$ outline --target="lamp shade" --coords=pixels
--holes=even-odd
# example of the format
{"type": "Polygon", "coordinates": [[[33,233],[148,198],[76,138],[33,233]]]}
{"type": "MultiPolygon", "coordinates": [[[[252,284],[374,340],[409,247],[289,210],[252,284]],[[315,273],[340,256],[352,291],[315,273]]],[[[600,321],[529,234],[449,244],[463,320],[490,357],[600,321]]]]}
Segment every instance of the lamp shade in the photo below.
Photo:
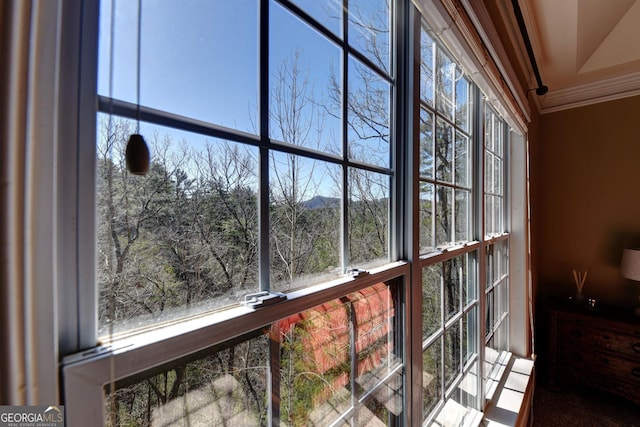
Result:
{"type": "Polygon", "coordinates": [[[623,277],[631,280],[640,281],[640,249],[624,249],[621,265],[621,273],[623,277]]]}

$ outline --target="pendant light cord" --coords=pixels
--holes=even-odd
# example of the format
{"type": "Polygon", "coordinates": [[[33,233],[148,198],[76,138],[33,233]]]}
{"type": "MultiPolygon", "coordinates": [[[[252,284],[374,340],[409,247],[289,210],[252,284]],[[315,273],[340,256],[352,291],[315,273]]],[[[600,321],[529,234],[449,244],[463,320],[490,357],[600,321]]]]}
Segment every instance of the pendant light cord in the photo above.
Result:
{"type": "Polygon", "coordinates": [[[137,38],[137,87],[136,85],[137,93],[136,103],[137,109],[137,122],[136,133],[140,135],[141,108],[140,104],[141,96],[141,36],[142,14],[142,9],[141,4],[142,0],[138,0],[138,15],[137,38]]]}

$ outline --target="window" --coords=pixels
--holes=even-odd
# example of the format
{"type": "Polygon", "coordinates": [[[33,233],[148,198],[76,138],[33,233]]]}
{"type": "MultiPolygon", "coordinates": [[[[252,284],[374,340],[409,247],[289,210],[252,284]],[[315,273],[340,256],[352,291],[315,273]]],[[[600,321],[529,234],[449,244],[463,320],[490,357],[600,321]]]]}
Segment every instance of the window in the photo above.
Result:
{"type": "Polygon", "coordinates": [[[473,252],[455,257],[441,263],[432,264],[422,270],[423,315],[423,372],[422,376],[423,400],[423,418],[441,424],[450,417],[459,418],[461,425],[479,416],[478,367],[479,363],[477,347],[478,327],[477,288],[475,267],[477,258],[473,252]]]}
{"type": "Polygon", "coordinates": [[[157,419],[194,420],[206,415],[222,422],[295,425],[306,423],[325,425],[342,420],[359,426],[375,420],[382,425],[397,425],[404,416],[404,314],[402,303],[408,280],[408,266],[390,256],[400,238],[389,233],[395,164],[394,109],[394,11],[388,1],[350,1],[347,6],[299,1],[258,1],[191,3],[102,0],[99,6],[99,18],[95,169],[98,317],[98,358],[89,361],[81,354],[66,378],[73,394],[100,388],[105,397],[101,407],[69,409],[80,420],[83,412],[101,413],[108,425],[151,424],[157,419]],[[129,173],[125,154],[130,134],[143,134],[151,152],[151,165],[146,177],[129,173]],[[139,365],[138,351],[152,356],[139,365]],[[110,364],[107,369],[95,369],[103,360],[110,364]]]}
{"type": "Polygon", "coordinates": [[[194,3],[170,2],[161,8],[152,2],[122,2],[105,0],[100,3],[97,162],[99,324],[103,336],[239,303],[248,293],[285,292],[340,277],[350,268],[369,268],[389,262],[389,223],[392,173],[391,108],[391,11],[387,2],[351,2],[348,10],[295,2],[257,1],[194,3]],[[148,177],[139,177],[126,172],[124,153],[131,133],[143,134],[153,156],[148,177]]]}
{"type": "Polygon", "coordinates": [[[378,283],[274,322],[260,329],[148,371],[141,375],[135,375],[105,386],[105,411],[108,425],[149,425],[179,423],[186,419],[193,425],[277,425],[279,420],[282,425],[329,425],[338,421],[364,426],[374,420],[381,425],[392,425],[400,419],[403,411],[402,358],[397,335],[400,330],[397,297],[399,286],[378,283]]]}
{"type": "Polygon", "coordinates": [[[506,214],[506,143],[507,126],[468,78],[440,40],[434,36],[428,24],[423,21],[420,36],[420,168],[419,172],[420,202],[420,243],[422,282],[423,418],[426,423],[436,425],[474,425],[484,405],[480,395],[490,398],[503,372],[509,356],[509,283],[508,240],[506,214]],[[479,318],[482,305],[486,322],[482,325],[479,318]],[[482,354],[478,346],[485,330],[482,354]],[[482,173],[482,182],[473,179],[482,173]],[[481,364],[483,368],[482,382],[479,377],[481,364]],[[484,153],[484,164],[481,157],[474,153],[484,153]],[[486,277],[479,276],[484,270],[486,277]]]}
{"type": "Polygon", "coordinates": [[[505,169],[506,161],[506,140],[507,128],[504,122],[491,107],[487,106],[485,110],[485,124],[484,151],[485,155],[484,178],[484,234],[489,241],[485,249],[485,269],[486,273],[485,286],[485,338],[484,377],[487,397],[491,397],[504,370],[508,359],[509,343],[509,241],[505,235],[507,222],[506,209],[505,169]]]}
{"type": "Polygon", "coordinates": [[[219,423],[261,425],[477,425],[511,348],[510,287],[521,285],[508,267],[515,257],[510,233],[509,126],[499,105],[491,105],[483,93],[487,88],[458,56],[466,52],[451,48],[431,27],[429,17],[408,0],[254,0],[199,2],[87,0],[83,43],[99,50],[83,57],[96,89],[82,99],[81,133],[96,136],[90,147],[96,167],[79,165],[78,177],[97,184],[77,199],[79,212],[95,214],[96,263],[76,265],[83,277],[96,277],[97,302],[79,297],[78,311],[99,321],[96,329],[77,326],[92,344],[65,358],[63,373],[70,426],[95,416],[108,425],[154,425],[157,420],[197,423],[202,417],[219,423]],[[151,150],[151,166],[146,177],[129,173],[125,153],[130,134],[142,134],[151,150]],[[99,31],[90,24],[94,12],[99,31]]]}
{"type": "Polygon", "coordinates": [[[487,395],[490,396],[499,381],[508,358],[509,344],[509,324],[508,320],[509,310],[509,281],[508,258],[508,240],[502,240],[485,247],[486,261],[485,303],[486,307],[485,314],[486,322],[484,374],[487,395]]]}
{"type": "Polygon", "coordinates": [[[485,188],[485,236],[489,237],[502,234],[506,231],[505,212],[505,167],[506,163],[505,152],[505,142],[507,129],[504,122],[491,107],[487,106],[485,113],[485,164],[484,168],[485,188]]]}
{"type": "Polygon", "coordinates": [[[472,160],[471,137],[472,88],[459,66],[451,60],[448,53],[438,44],[424,27],[421,32],[420,97],[420,253],[426,253],[452,244],[471,240],[471,193],[472,187],[471,164],[472,160]]]}
{"type": "Polygon", "coordinates": [[[430,253],[446,250],[452,256],[445,256],[444,261],[437,261],[438,257],[427,257],[422,260],[423,330],[423,418],[426,423],[436,425],[450,425],[448,420],[458,420],[452,425],[465,425],[479,419],[481,406],[478,376],[479,357],[478,346],[478,328],[479,300],[477,288],[479,282],[477,265],[479,258],[475,244],[462,249],[453,245],[470,244],[477,233],[472,227],[473,219],[479,215],[473,204],[473,174],[477,167],[473,162],[473,140],[478,144],[472,121],[477,92],[445,48],[433,35],[428,25],[424,21],[421,28],[420,47],[421,110],[420,137],[421,234],[420,251],[430,253]]]}

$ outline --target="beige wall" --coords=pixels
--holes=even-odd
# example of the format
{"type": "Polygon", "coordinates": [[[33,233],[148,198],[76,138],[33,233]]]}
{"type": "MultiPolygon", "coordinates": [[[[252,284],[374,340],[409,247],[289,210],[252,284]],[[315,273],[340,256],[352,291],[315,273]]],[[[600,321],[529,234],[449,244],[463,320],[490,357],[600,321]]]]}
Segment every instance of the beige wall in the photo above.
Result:
{"type": "Polygon", "coordinates": [[[640,97],[634,97],[569,110],[541,115],[538,132],[532,143],[532,208],[534,255],[534,268],[536,272],[536,293],[539,299],[550,295],[567,296],[576,293],[572,275],[572,268],[590,271],[584,289],[585,295],[597,298],[602,302],[631,307],[637,305],[636,295],[640,290],[640,284],[620,278],[619,264],[623,248],[640,244],[640,97]]]}

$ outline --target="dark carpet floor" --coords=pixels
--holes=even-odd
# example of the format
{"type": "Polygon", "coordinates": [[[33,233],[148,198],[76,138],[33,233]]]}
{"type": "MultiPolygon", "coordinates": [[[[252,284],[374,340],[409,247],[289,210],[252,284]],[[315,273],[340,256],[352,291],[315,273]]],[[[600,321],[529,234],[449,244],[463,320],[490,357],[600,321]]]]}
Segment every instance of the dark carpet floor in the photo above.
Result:
{"type": "Polygon", "coordinates": [[[558,390],[548,388],[543,385],[539,385],[535,388],[533,410],[533,427],[568,427],[572,426],[587,427],[607,427],[620,426],[629,427],[640,426],[640,406],[631,403],[619,397],[586,388],[565,386],[558,390]]]}

